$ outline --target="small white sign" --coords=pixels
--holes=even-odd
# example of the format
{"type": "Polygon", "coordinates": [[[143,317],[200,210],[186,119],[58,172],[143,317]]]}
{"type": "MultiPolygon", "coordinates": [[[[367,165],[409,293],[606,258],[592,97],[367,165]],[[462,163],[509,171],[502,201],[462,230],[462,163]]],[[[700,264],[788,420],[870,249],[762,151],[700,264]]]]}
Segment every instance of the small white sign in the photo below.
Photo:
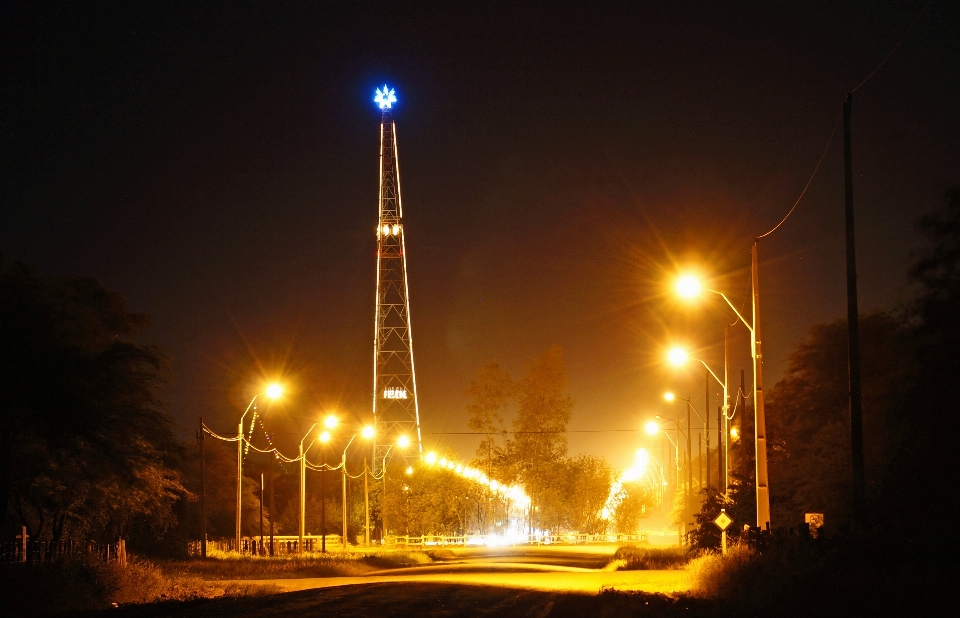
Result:
{"type": "Polygon", "coordinates": [[[385,388],[383,392],[383,398],[388,399],[407,399],[408,397],[406,389],[400,388],[391,387],[389,388],[385,388]]]}

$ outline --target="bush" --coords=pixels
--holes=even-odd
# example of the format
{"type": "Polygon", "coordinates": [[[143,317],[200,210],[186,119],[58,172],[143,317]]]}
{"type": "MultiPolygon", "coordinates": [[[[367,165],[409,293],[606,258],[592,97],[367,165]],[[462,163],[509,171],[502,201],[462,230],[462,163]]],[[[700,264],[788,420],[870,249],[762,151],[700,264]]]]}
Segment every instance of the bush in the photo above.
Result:
{"type": "Polygon", "coordinates": [[[168,572],[146,560],[131,558],[126,567],[81,557],[72,557],[43,565],[3,565],[0,569],[0,597],[10,613],[25,617],[106,608],[116,605],[139,604],[167,600],[190,600],[228,596],[258,595],[279,592],[279,588],[270,585],[226,584],[205,581],[198,576],[168,572]]]}

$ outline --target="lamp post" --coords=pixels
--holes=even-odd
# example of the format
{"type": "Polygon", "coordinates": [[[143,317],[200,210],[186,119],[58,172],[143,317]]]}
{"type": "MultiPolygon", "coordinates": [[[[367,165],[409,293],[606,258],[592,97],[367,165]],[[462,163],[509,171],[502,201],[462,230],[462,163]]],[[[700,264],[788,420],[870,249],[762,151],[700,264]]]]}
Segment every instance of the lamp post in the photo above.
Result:
{"type": "MultiPolygon", "coordinates": [[[[687,443],[688,461],[692,461],[692,424],[691,411],[693,411],[705,426],[705,432],[709,431],[708,421],[709,415],[705,417],[700,414],[693,405],[690,398],[677,397],[673,392],[668,392],[664,394],[664,399],[671,402],[678,399],[686,403],[687,411],[687,443]]],[[[692,462],[688,470],[688,493],[692,488],[692,462]]],[[[708,438],[707,461],[707,476],[709,485],[709,440],[708,438]]],[[[693,504],[688,503],[688,508],[693,504]]]]}
{"type": "Polygon", "coordinates": [[[325,479],[326,467],[322,445],[330,440],[330,434],[329,430],[335,428],[338,423],[337,417],[333,415],[328,415],[324,420],[324,426],[328,429],[321,434],[321,533],[321,553],[326,553],[326,537],[327,531],[326,526],[327,522],[326,518],[325,509],[326,498],[325,493],[325,479]]]}
{"type": "Polygon", "coordinates": [[[314,423],[302,438],[299,444],[299,467],[300,471],[299,486],[299,524],[298,528],[299,532],[297,549],[299,553],[303,553],[303,548],[305,528],[305,475],[306,461],[305,454],[316,440],[312,441],[305,450],[303,444],[318,423],[314,423]]]}
{"type": "Polygon", "coordinates": [[[273,399],[279,398],[283,393],[283,388],[278,384],[274,383],[267,386],[263,393],[257,393],[251,400],[241,417],[238,426],[238,447],[237,470],[236,518],[235,519],[236,524],[235,537],[236,550],[242,553],[240,544],[241,540],[241,520],[242,498],[242,475],[244,436],[244,420],[246,415],[253,406],[260,395],[265,394],[268,398],[273,399]]]}
{"type": "MultiPolygon", "coordinates": [[[[662,419],[672,421],[676,426],[678,439],[675,443],[666,431],[661,432],[668,439],[675,448],[675,467],[676,471],[675,478],[675,494],[679,490],[680,484],[680,476],[679,445],[681,430],[678,421],[657,415],[656,419],[662,419]]],[[[647,433],[654,435],[661,429],[656,422],[652,421],[647,424],[646,429],[647,433]]],[[[682,523],[678,523],[678,545],[682,545],[682,523]]]]}
{"type": "MultiPolygon", "coordinates": [[[[347,540],[348,535],[347,524],[347,499],[346,501],[347,492],[346,454],[348,449],[358,434],[354,433],[351,437],[344,449],[341,460],[342,492],[342,549],[346,550],[348,541],[347,540]]],[[[366,426],[360,433],[364,439],[371,439],[374,435],[374,431],[372,427],[366,426]]]]}
{"type": "MultiPolygon", "coordinates": [[[[751,247],[751,273],[752,321],[748,322],[724,293],[703,287],[697,278],[690,276],[681,277],[677,282],[677,293],[687,298],[693,298],[704,290],[721,296],[737,317],[751,333],[751,356],[753,360],[754,388],[754,411],[757,513],[757,525],[759,529],[769,528],[770,520],[769,485],[767,467],[765,416],[762,371],[762,359],[759,312],[758,238],[751,247]]],[[[725,390],[725,405],[729,404],[725,390]]]]}
{"type": "MultiPolygon", "coordinates": [[[[705,419],[701,417],[705,425],[706,440],[707,474],[707,486],[710,487],[710,480],[709,461],[710,457],[709,450],[709,379],[713,377],[724,390],[726,399],[726,385],[721,381],[713,370],[709,367],[705,361],[696,358],[690,357],[684,348],[674,347],[668,351],[668,360],[673,364],[677,366],[685,364],[687,360],[693,360],[701,363],[705,369],[705,419]]],[[[719,455],[718,460],[719,465],[718,470],[718,489],[721,484],[724,485],[724,494],[726,491],[726,472],[722,470],[723,457],[719,455]]],[[[717,448],[719,453],[722,446],[718,438],[717,448]]],[[[718,425],[718,433],[720,432],[719,423],[718,425]]]]}

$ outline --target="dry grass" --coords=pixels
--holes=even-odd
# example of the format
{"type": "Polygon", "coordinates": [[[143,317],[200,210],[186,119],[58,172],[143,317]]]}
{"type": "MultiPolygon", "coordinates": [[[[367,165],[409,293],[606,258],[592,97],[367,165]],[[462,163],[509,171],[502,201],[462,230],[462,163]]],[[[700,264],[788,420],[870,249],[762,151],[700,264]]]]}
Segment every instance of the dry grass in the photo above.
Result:
{"type": "Polygon", "coordinates": [[[206,560],[171,561],[163,564],[164,571],[186,575],[199,576],[207,580],[227,580],[248,579],[252,580],[320,577],[357,576],[376,570],[431,563],[433,559],[422,551],[396,551],[391,552],[357,553],[352,552],[338,553],[311,553],[302,555],[273,557],[245,556],[223,552],[210,553],[206,560]]]}
{"type": "Polygon", "coordinates": [[[744,570],[749,569],[752,563],[753,553],[746,545],[735,545],[729,549],[726,556],[712,552],[704,553],[690,561],[687,566],[691,576],[691,584],[690,594],[703,598],[719,598],[728,594],[733,589],[738,587],[739,580],[743,578],[744,570]]]}
{"type": "Polygon", "coordinates": [[[281,591],[277,586],[251,583],[233,584],[206,581],[198,576],[168,571],[146,560],[131,558],[126,567],[83,559],[67,559],[43,566],[23,565],[4,565],[0,570],[0,597],[8,611],[19,616],[27,617],[110,607],[112,604],[129,605],[169,600],[188,600],[271,594],[281,591]]]}
{"type": "Polygon", "coordinates": [[[612,560],[607,566],[607,570],[663,570],[684,569],[688,561],[688,557],[683,548],[659,548],[628,546],[621,546],[615,553],[612,560]]]}

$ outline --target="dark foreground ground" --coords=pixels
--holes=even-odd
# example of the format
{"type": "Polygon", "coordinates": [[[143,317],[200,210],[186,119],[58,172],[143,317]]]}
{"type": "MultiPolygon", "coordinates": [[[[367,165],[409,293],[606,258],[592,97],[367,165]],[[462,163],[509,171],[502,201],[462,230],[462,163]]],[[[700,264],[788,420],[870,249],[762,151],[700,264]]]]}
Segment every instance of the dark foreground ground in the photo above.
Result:
{"type": "Polygon", "coordinates": [[[586,618],[591,617],[637,616],[692,617],[722,615],[713,603],[691,600],[675,600],[662,595],[606,592],[596,595],[562,594],[547,592],[451,584],[380,583],[300,591],[257,597],[242,597],[186,602],[167,602],[91,612],[74,613],[69,616],[93,618],[162,618],[180,616],[195,618],[271,617],[278,618],[303,618],[312,616],[347,617],[477,616],[553,618],[562,617],[586,618]]]}

